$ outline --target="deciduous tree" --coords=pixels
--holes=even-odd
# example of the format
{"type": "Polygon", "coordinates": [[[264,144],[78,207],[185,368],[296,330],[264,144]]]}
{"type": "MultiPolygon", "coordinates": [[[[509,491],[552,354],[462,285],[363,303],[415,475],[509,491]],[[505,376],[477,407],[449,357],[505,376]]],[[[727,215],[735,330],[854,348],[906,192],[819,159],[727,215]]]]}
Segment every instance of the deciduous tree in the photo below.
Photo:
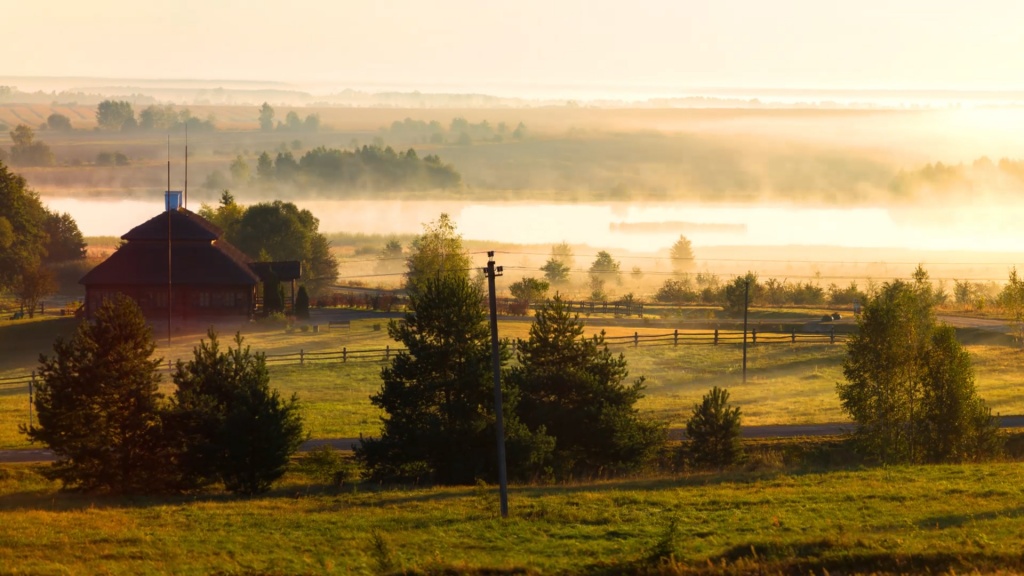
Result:
{"type": "Polygon", "coordinates": [[[11,148],[11,163],[26,166],[52,166],[55,160],[54,155],[49,146],[40,141],[35,141],[35,132],[29,127],[21,123],[9,134],[14,144],[11,148]]]}
{"type": "Polygon", "coordinates": [[[36,268],[43,259],[48,238],[45,228],[46,212],[35,192],[28,188],[24,178],[9,171],[7,167],[0,162],[0,244],[3,248],[0,252],[0,290],[9,290],[16,287],[18,278],[23,270],[36,268]]]}
{"type": "Polygon", "coordinates": [[[75,221],[69,213],[58,213],[47,210],[44,227],[48,237],[45,262],[56,263],[71,260],[80,260],[86,257],[86,245],[84,238],[75,221]]]}
{"type": "Polygon", "coordinates": [[[988,457],[994,447],[994,422],[988,410],[976,394],[969,358],[956,341],[952,329],[937,326],[930,300],[922,297],[920,285],[896,281],[886,284],[862,309],[857,333],[850,337],[843,370],[846,381],[836,384],[841,405],[856,423],[855,436],[866,454],[884,463],[933,461],[953,461],[988,457]]]}
{"type": "Polygon", "coordinates": [[[47,128],[54,131],[71,131],[72,129],[70,118],[64,115],[57,113],[52,113],[47,118],[47,128]]]}
{"type": "Polygon", "coordinates": [[[259,109],[259,121],[260,129],[265,132],[271,132],[274,128],[274,122],[275,110],[266,102],[264,102],[259,109]]]}
{"type": "Polygon", "coordinates": [[[423,233],[412,242],[406,264],[407,270],[406,289],[411,294],[421,291],[429,279],[446,276],[454,276],[467,279],[470,277],[470,260],[463,247],[461,235],[456,232],[455,226],[448,214],[442,213],[437,221],[423,225],[423,233]]]}
{"type": "Polygon", "coordinates": [[[126,101],[108,100],[99,103],[97,107],[96,116],[98,125],[101,129],[114,130],[123,130],[135,128],[136,122],[133,109],[130,103],[126,101]]]}
{"type": "Polygon", "coordinates": [[[512,296],[528,306],[532,303],[544,298],[547,291],[550,287],[549,283],[543,280],[530,277],[525,277],[520,280],[510,285],[509,289],[512,296]]]}

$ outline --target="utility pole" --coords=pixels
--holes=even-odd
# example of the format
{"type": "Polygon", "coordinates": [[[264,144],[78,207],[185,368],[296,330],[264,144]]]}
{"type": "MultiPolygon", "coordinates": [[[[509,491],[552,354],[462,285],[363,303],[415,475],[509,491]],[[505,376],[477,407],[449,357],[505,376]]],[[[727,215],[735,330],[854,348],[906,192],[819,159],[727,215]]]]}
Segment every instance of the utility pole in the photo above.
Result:
{"type": "Polygon", "coordinates": [[[749,292],[750,282],[749,277],[745,281],[744,304],[743,343],[743,364],[742,369],[743,383],[745,384],[747,380],[747,339],[748,317],[749,292]]]}
{"type": "Polygon", "coordinates": [[[502,267],[495,267],[493,251],[488,251],[488,264],[484,271],[487,275],[488,280],[492,355],[492,363],[497,444],[500,493],[500,509],[502,518],[508,518],[508,493],[505,448],[505,440],[503,420],[502,395],[500,381],[500,364],[495,281],[496,276],[502,275],[502,267]]]}

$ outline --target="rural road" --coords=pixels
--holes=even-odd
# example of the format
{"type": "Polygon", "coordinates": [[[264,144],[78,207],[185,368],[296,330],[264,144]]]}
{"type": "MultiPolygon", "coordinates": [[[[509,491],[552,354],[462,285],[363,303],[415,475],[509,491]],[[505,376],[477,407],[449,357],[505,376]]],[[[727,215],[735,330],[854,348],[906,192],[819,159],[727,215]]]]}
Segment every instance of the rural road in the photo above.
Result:
{"type": "MultiPolygon", "coordinates": [[[[852,430],[853,425],[849,422],[833,422],[831,423],[787,425],[746,426],[741,429],[741,435],[745,438],[785,438],[807,436],[829,436],[841,434],[852,430]]],[[[53,455],[49,450],[32,448],[26,449],[0,450],[0,463],[33,462],[48,462],[54,460],[53,455]]],[[[308,451],[320,446],[329,445],[337,449],[346,450],[350,449],[359,442],[359,438],[314,439],[305,442],[300,450],[308,451]]],[[[1002,428],[1024,428],[1024,415],[1000,416],[1000,424],[1002,428]]],[[[684,430],[679,428],[669,429],[669,440],[681,440],[684,436],[684,430]]]]}

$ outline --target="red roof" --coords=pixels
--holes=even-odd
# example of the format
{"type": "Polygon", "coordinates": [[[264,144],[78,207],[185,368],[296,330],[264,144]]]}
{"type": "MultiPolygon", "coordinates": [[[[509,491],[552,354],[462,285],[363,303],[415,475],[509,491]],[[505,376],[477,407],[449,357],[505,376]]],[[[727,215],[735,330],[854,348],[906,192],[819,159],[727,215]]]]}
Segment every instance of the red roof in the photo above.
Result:
{"type": "Polygon", "coordinates": [[[250,266],[251,259],[220,237],[222,233],[219,228],[194,213],[182,209],[163,213],[134,228],[121,237],[128,242],[82,278],[79,282],[87,286],[148,285],[168,285],[168,261],[167,222],[170,217],[171,241],[171,281],[176,284],[207,285],[256,285],[260,279],[250,266]]]}
{"type": "Polygon", "coordinates": [[[219,239],[224,233],[221,229],[200,216],[185,209],[179,209],[162,213],[135,227],[125,234],[121,238],[127,241],[167,241],[169,227],[171,232],[171,236],[175,241],[186,240],[201,240],[210,241],[219,239]]]}

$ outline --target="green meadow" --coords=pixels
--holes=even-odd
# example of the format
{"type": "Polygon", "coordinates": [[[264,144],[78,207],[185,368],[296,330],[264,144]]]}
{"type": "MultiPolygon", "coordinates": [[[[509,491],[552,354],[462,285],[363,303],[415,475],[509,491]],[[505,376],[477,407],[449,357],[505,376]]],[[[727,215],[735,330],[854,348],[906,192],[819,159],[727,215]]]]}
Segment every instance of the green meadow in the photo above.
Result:
{"type": "Polygon", "coordinates": [[[249,499],[214,493],[195,496],[120,498],[61,493],[30,465],[5,465],[0,473],[0,572],[20,574],[529,574],[908,573],[1018,572],[1024,570],[1023,537],[1024,470],[1017,462],[979,465],[844,469],[828,472],[765,469],[717,474],[694,474],[551,486],[512,486],[509,516],[505,521],[498,516],[497,489],[492,486],[437,488],[359,486],[325,487],[298,466],[270,494],[249,499]]]}
{"type": "MultiPolygon", "coordinates": [[[[588,326],[588,332],[607,331],[613,350],[623,353],[628,360],[632,377],[645,376],[646,395],[637,408],[673,427],[683,427],[692,407],[711,386],[728,387],[732,402],[742,407],[744,425],[823,423],[846,420],[835,392],[835,384],[842,379],[843,343],[760,343],[748,346],[747,377],[743,382],[742,347],[736,343],[685,345],[672,346],[672,341],[634,345],[622,336],[668,335],[673,329],[659,326],[588,326]]],[[[272,384],[284,393],[298,395],[311,438],[353,437],[378,434],[380,413],[368,400],[379,388],[384,355],[381,351],[380,361],[271,363],[272,384]]],[[[236,328],[241,330],[247,344],[272,356],[299,352],[377,350],[397,345],[387,337],[385,318],[354,320],[348,328],[319,331],[286,330],[284,326],[257,323],[221,329],[222,346],[227,344],[236,328]]],[[[1024,384],[1023,352],[1006,339],[965,331],[962,338],[973,358],[979,392],[997,414],[1024,414],[1024,384]]],[[[6,350],[0,358],[0,378],[29,373],[35,368],[39,353],[51,350],[54,337],[71,335],[75,321],[67,317],[0,323],[0,338],[6,350]]],[[[29,405],[26,387],[0,387],[0,449],[28,447],[16,428],[29,420],[29,405]]],[[[166,359],[188,359],[203,333],[174,336],[169,345],[165,339],[158,339],[157,355],[166,359]]],[[[527,337],[530,323],[522,319],[508,319],[500,322],[501,337],[527,337]]],[[[164,376],[164,392],[172,393],[169,375],[164,376]]]]}

